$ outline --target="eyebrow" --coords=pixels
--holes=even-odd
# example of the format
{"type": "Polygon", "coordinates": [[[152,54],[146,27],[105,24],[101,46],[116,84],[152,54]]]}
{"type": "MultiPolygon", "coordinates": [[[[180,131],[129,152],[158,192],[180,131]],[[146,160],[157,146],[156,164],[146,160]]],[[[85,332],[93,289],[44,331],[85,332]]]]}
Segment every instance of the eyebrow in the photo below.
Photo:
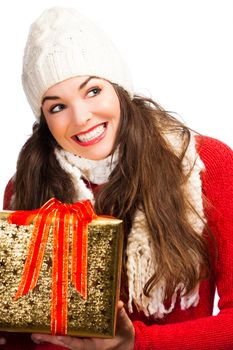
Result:
{"type": "MultiPolygon", "coordinates": [[[[99,79],[99,78],[95,76],[91,76],[89,77],[83,82],[81,84],[78,89],[78,90],[82,90],[87,84],[91,79],[96,78],[94,79],[99,79]]],[[[61,98],[58,96],[45,96],[42,100],[42,105],[44,104],[46,100],[56,100],[61,98]]]]}

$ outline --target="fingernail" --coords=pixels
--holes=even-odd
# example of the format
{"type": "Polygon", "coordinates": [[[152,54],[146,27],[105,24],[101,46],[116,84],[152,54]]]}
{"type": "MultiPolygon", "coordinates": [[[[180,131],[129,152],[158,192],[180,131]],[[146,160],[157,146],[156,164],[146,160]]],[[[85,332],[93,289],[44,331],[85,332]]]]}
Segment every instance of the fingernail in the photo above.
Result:
{"type": "Polygon", "coordinates": [[[0,338],[0,345],[2,345],[6,344],[6,339],[4,338],[0,338]]]}
{"type": "Polygon", "coordinates": [[[58,336],[56,337],[58,341],[63,342],[64,341],[64,337],[62,336],[58,336]]]}
{"type": "Polygon", "coordinates": [[[40,344],[41,342],[41,341],[37,336],[36,338],[33,334],[31,337],[33,342],[36,344],[40,344]]]}

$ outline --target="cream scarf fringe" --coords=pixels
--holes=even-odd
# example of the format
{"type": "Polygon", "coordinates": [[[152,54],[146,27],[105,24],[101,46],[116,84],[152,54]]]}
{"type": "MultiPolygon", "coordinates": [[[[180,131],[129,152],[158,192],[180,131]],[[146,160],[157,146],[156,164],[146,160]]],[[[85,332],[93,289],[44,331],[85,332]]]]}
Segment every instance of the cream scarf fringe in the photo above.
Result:
{"type": "MultiPolygon", "coordinates": [[[[129,303],[128,301],[129,312],[133,311],[132,307],[133,301],[140,311],[143,311],[146,316],[154,315],[157,318],[163,318],[165,314],[170,313],[173,309],[175,305],[178,291],[183,289],[183,285],[178,285],[172,298],[170,307],[167,310],[164,305],[166,280],[161,279],[157,285],[152,289],[149,298],[143,294],[143,288],[148,279],[153,276],[156,271],[155,263],[153,260],[153,244],[147,228],[145,217],[143,211],[138,211],[137,213],[130,233],[128,239],[126,252],[127,256],[127,270],[129,289],[129,303]]],[[[188,197],[190,203],[196,211],[198,215],[187,209],[187,216],[188,220],[192,225],[197,234],[202,234],[205,221],[202,198],[202,187],[200,173],[204,168],[204,165],[196,151],[195,144],[195,140],[192,134],[191,139],[182,164],[184,173],[187,174],[192,170],[187,182],[184,187],[184,191],[188,197]]],[[[180,305],[182,310],[189,308],[191,306],[196,306],[199,301],[199,285],[188,295],[180,297],[180,305]]],[[[173,134],[164,136],[167,140],[174,148],[177,154],[181,153],[182,142],[180,138],[173,134]]]]}
{"type": "MultiPolygon", "coordinates": [[[[183,285],[178,285],[172,299],[170,307],[166,310],[164,303],[166,281],[162,279],[159,282],[152,290],[148,298],[143,293],[143,288],[148,279],[156,272],[156,268],[153,258],[153,245],[148,231],[144,213],[138,209],[128,239],[126,251],[127,259],[127,270],[129,294],[128,308],[131,313],[133,310],[133,303],[147,316],[153,315],[157,318],[163,318],[165,314],[169,313],[173,310],[177,297],[177,292],[183,288],[183,285]]],[[[55,155],[60,165],[71,177],[74,184],[77,195],[76,200],[89,199],[94,203],[94,198],[90,189],[88,189],[82,177],[93,183],[100,184],[106,183],[111,172],[117,164],[117,154],[112,158],[111,156],[103,160],[97,161],[92,161],[78,157],[66,151],[55,149],[55,155]]],[[[187,209],[187,217],[196,232],[201,235],[204,227],[204,223],[201,219],[205,220],[204,215],[202,199],[202,187],[200,174],[204,167],[202,162],[196,151],[194,135],[191,135],[191,140],[182,163],[184,173],[187,174],[192,170],[187,182],[183,188],[193,208],[197,211],[198,215],[187,209]]],[[[199,285],[189,295],[183,296],[181,294],[180,305],[182,310],[198,305],[199,297],[199,285]]],[[[177,155],[181,152],[182,146],[182,140],[179,135],[171,134],[163,135],[167,141],[174,149],[177,155]]]]}

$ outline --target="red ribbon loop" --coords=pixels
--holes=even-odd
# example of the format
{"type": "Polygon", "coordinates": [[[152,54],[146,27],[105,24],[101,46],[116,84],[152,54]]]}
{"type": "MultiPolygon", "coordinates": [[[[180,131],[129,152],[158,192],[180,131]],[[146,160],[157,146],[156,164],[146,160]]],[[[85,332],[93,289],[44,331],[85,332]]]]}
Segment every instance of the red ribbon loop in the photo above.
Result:
{"type": "Polygon", "coordinates": [[[88,231],[88,223],[97,218],[90,200],[85,200],[72,204],[62,203],[53,197],[39,209],[30,211],[17,211],[12,213],[8,218],[9,223],[20,225],[28,225],[34,220],[34,225],[29,244],[28,252],[21,279],[17,292],[15,296],[16,299],[26,294],[36,286],[43,261],[46,244],[50,230],[52,230],[53,238],[52,267],[52,286],[51,309],[51,334],[67,334],[68,269],[69,242],[70,232],[72,233],[72,251],[71,274],[71,281],[74,285],[77,291],[81,294],[83,298],[87,299],[87,259],[88,231]]]}

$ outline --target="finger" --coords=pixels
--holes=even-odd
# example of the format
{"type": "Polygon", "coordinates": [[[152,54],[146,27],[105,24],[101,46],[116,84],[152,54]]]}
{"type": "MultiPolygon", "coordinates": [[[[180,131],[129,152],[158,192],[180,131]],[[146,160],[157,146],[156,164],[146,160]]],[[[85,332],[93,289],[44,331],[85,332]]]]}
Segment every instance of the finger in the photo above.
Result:
{"type": "Polygon", "coordinates": [[[118,303],[117,308],[118,306],[118,310],[121,310],[124,306],[124,305],[123,301],[119,300],[118,303]]]}
{"type": "Polygon", "coordinates": [[[47,334],[32,334],[31,337],[33,341],[33,342],[37,343],[37,344],[46,342],[51,343],[55,345],[62,345],[60,341],[58,340],[56,336],[54,336],[47,334]]]}
{"type": "Polygon", "coordinates": [[[94,350],[94,348],[92,345],[90,340],[88,339],[77,338],[70,336],[54,336],[46,334],[32,334],[32,340],[37,343],[44,342],[52,343],[52,344],[66,347],[67,349],[76,350],[94,350]]]}
{"type": "Polygon", "coordinates": [[[125,310],[124,305],[122,301],[119,301],[118,303],[118,307],[117,324],[117,333],[122,335],[123,334],[127,334],[132,337],[134,337],[134,332],[135,334],[134,328],[130,319],[127,314],[125,310]]]}
{"type": "Polygon", "coordinates": [[[2,337],[0,337],[0,345],[2,345],[6,344],[6,339],[2,337]]]}
{"type": "Polygon", "coordinates": [[[124,325],[123,329],[124,328],[127,327],[131,325],[131,321],[128,316],[125,310],[123,302],[119,301],[118,303],[118,307],[117,322],[119,324],[124,325]]]}
{"type": "Polygon", "coordinates": [[[63,337],[61,336],[56,337],[58,338],[62,345],[68,348],[68,349],[77,350],[95,350],[95,343],[92,338],[76,338],[71,336],[67,336],[63,337]]]}

